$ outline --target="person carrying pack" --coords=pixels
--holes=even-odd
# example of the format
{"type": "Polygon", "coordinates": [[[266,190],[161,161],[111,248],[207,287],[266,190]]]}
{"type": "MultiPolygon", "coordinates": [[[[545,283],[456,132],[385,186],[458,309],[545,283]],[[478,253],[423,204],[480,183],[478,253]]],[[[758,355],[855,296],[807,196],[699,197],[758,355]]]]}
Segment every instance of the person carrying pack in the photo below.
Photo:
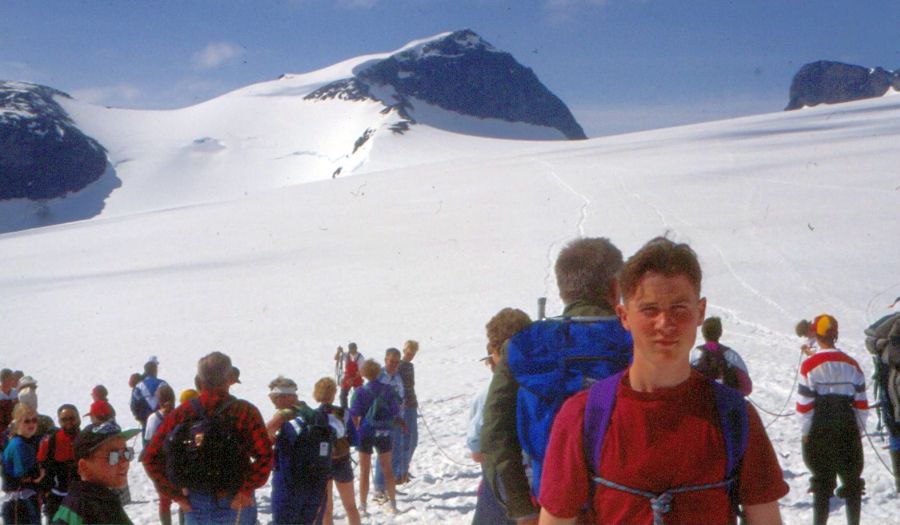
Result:
{"type": "Polygon", "coordinates": [[[867,350],[872,354],[875,367],[874,379],[878,396],[877,400],[883,422],[889,436],[889,446],[895,481],[896,492],[900,493],[900,312],[882,317],[865,330],[867,350]]]}
{"type": "Polygon", "coordinates": [[[378,460],[384,472],[385,487],[389,505],[389,512],[397,513],[395,483],[391,465],[392,451],[391,432],[395,425],[404,425],[400,413],[400,399],[393,387],[378,380],[382,367],[373,360],[369,359],[362,364],[361,372],[366,381],[365,385],[355,392],[351,405],[350,414],[354,424],[359,430],[359,443],[358,447],[360,474],[360,512],[365,515],[369,489],[369,478],[371,467],[371,456],[374,450],[378,452],[378,460]]]}
{"type": "Polygon", "coordinates": [[[159,386],[167,383],[157,377],[159,360],[156,356],[151,356],[144,366],[144,373],[139,382],[137,382],[132,391],[130,402],[130,408],[136,420],[140,422],[143,431],[146,431],[146,426],[147,418],[155,411],[159,408],[158,402],[155,395],[159,386]]]}
{"type": "Polygon", "coordinates": [[[47,435],[40,443],[37,455],[38,462],[45,471],[45,480],[48,487],[42,498],[44,513],[51,521],[62,501],[68,493],[70,481],[78,479],[77,466],[74,450],[74,442],[79,433],[81,421],[76,406],[69,404],[63,404],[57,409],[58,421],[61,428],[47,435]]]}
{"type": "Polygon", "coordinates": [[[709,317],[702,323],[701,330],[705,343],[697,347],[691,358],[691,366],[708,378],[740,391],[745,396],[752,394],[752,383],[745,363],[736,351],[719,343],[722,332],[722,326],[721,319],[717,317],[709,317]]]}
{"type": "Polygon", "coordinates": [[[573,524],[580,517],[592,523],[649,525],[684,523],[712,525],[733,524],[739,505],[749,525],[781,523],[778,499],[788,492],[777,458],[758,415],[737,392],[711,381],[690,368],[689,356],[705,313],[706,301],[700,294],[702,272],[695,253],[689,246],[658,237],[647,243],[623,266],[620,279],[624,304],[616,306],[620,320],[633,336],[634,361],[629,368],[567,399],[554,421],[543,469],[540,497],[542,525],[573,524]]]}
{"type": "Polygon", "coordinates": [[[284,423],[275,440],[275,458],[272,483],[272,507],[273,523],[277,525],[286,524],[313,525],[323,512],[326,496],[326,486],[331,471],[335,434],[330,424],[327,412],[320,407],[307,415],[300,414],[284,423]]]}
{"type": "Polygon", "coordinates": [[[148,474],[160,492],[178,503],[184,512],[186,524],[234,523],[252,525],[256,520],[254,490],[266,484],[272,465],[271,443],[258,408],[246,401],[237,399],[228,393],[233,368],[229,356],[215,351],[198,362],[198,376],[202,385],[200,396],[177,407],[166,417],[146,449],[143,461],[148,474]]]}
{"type": "Polygon", "coordinates": [[[346,518],[349,525],[360,525],[361,519],[360,514],[355,502],[354,485],[354,475],[351,460],[351,443],[356,437],[356,429],[350,419],[349,411],[333,404],[337,394],[337,383],[329,377],[323,377],[315,383],[312,399],[321,404],[320,408],[328,414],[330,424],[334,430],[335,440],[332,456],[331,470],[327,484],[325,510],[321,521],[322,525],[332,525],[334,500],[331,480],[336,487],[346,513],[346,518]]]}
{"type": "MultiPolygon", "coordinates": [[[[494,373],[485,404],[480,443],[487,480],[495,496],[506,507],[508,516],[521,524],[536,523],[539,508],[534,504],[533,492],[523,460],[523,450],[531,456],[531,468],[540,471],[552,421],[566,397],[589,386],[591,382],[624,369],[631,359],[630,338],[615,317],[614,307],[618,302],[618,286],[616,276],[622,265],[622,253],[606,238],[583,238],[570,242],[557,257],[555,270],[560,297],[565,305],[562,318],[537,322],[510,339],[501,350],[502,358],[494,373]]],[[[539,474],[532,478],[536,485],[540,483],[539,474]]]]}
{"type": "Polygon", "coordinates": [[[318,522],[325,500],[325,488],[331,468],[334,440],[333,432],[328,423],[327,412],[314,409],[298,399],[296,382],[289,378],[280,375],[269,383],[269,397],[277,411],[266,425],[270,437],[275,443],[272,488],[272,502],[273,524],[318,522]]]}

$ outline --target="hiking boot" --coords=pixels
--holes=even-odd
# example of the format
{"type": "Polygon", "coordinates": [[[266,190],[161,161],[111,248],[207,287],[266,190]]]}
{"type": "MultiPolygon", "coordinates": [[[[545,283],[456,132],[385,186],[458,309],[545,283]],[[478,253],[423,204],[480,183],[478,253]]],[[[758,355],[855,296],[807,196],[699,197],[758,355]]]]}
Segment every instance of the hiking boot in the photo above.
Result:
{"type": "Polygon", "coordinates": [[[368,516],[369,514],[365,503],[359,505],[358,510],[361,516],[368,516]]]}
{"type": "Polygon", "coordinates": [[[390,503],[387,509],[387,513],[390,515],[397,515],[398,511],[396,501],[390,501],[390,503]]]}
{"type": "Polygon", "coordinates": [[[373,502],[380,504],[384,504],[384,503],[388,502],[388,498],[385,492],[378,491],[373,494],[372,498],[373,502]]]}

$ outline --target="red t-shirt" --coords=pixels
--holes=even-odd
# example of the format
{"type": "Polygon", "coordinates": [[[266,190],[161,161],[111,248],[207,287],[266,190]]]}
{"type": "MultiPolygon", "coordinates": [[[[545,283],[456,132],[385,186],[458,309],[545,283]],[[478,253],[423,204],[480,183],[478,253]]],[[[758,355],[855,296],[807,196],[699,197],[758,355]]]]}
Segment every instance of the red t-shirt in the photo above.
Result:
{"type": "MultiPolygon", "coordinates": [[[[712,386],[694,370],[688,380],[678,386],[650,393],[638,392],[630,388],[627,373],[619,385],[616,402],[601,452],[599,475],[605,479],[628,487],[658,494],[672,488],[720,482],[725,478],[726,453],[712,386]]],[[[575,395],[564,404],[554,423],[544,465],[539,502],[549,513],[561,518],[575,518],[588,499],[591,485],[583,445],[583,423],[587,395],[587,391],[575,395]]],[[[782,498],[789,491],[771,444],[756,412],[748,405],[749,427],[749,443],[743,459],[739,480],[739,501],[744,505],[767,503],[782,498]]],[[[726,488],[675,494],[665,520],[668,525],[687,524],[722,525],[734,522],[726,488]]],[[[652,524],[653,520],[649,499],[596,484],[593,502],[596,524],[652,524]]]]}

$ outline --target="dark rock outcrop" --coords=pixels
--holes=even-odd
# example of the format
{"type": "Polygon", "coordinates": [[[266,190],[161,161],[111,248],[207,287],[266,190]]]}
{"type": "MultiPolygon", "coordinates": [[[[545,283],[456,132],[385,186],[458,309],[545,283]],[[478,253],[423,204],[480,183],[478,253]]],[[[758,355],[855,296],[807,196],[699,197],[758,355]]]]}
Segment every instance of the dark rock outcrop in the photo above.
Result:
{"type": "Polygon", "coordinates": [[[804,65],[793,78],[790,90],[790,100],[785,110],[797,109],[807,106],[814,106],[822,103],[831,104],[883,96],[890,87],[900,90],[900,71],[889,71],[879,67],[872,69],[860,66],[828,61],[819,61],[804,65]]]}
{"type": "Polygon", "coordinates": [[[462,30],[402,51],[382,60],[367,63],[357,68],[353,78],[332,83],[309,95],[308,99],[342,98],[357,99],[371,98],[373,93],[381,93],[381,101],[394,109],[411,123],[415,121],[409,115],[409,108],[414,107],[413,99],[464,115],[537,125],[556,129],[569,139],[586,139],[583,130],[565,104],[542,84],[532,70],[521,65],[508,53],[499,51],[470,30],[462,30]],[[346,88],[346,94],[336,94],[342,88],[346,88]]]}
{"type": "Polygon", "coordinates": [[[64,196],[68,193],[78,191],[100,178],[107,168],[106,150],[96,141],[80,131],[62,107],[54,99],[54,95],[69,98],[65,93],[43,86],[28,83],[0,81],[0,200],[23,198],[34,200],[46,200],[64,196]]]}

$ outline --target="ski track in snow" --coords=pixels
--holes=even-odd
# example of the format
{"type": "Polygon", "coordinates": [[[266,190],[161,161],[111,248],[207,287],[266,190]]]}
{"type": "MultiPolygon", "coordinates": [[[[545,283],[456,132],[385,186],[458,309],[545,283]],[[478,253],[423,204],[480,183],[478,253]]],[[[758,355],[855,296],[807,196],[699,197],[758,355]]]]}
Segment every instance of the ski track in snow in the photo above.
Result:
{"type": "MultiPolygon", "coordinates": [[[[550,178],[559,186],[569,193],[573,195],[578,199],[582,201],[579,211],[579,218],[576,227],[578,238],[583,238],[585,234],[584,226],[586,222],[591,201],[588,196],[576,190],[559,176],[553,166],[549,161],[542,160],[538,161],[545,166],[549,171],[550,178]]],[[[544,298],[550,295],[554,278],[554,271],[555,259],[561,245],[573,238],[569,235],[564,235],[551,243],[548,247],[546,253],[546,261],[544,281],[544,298]]]]}
{"type": "Polygon", "coordinates": [[[792,318],[791,315],[779,304],[776,301],[765,295],[739,275],[730,262],[720,247],[714,244],[713,246],[725,266],[729,272],[740,285],[749,292],[780,312],[789,323],[792,318]]]}
{"type": "Polygon", "coordinates": [[[626,183],[620,172],[616,173],[622,191],[627,195],[650,208],[658,217],[666,231],[674,231],[666,216],[659,207],[655,206],[640,194],[630,189],[626,183]]]}

